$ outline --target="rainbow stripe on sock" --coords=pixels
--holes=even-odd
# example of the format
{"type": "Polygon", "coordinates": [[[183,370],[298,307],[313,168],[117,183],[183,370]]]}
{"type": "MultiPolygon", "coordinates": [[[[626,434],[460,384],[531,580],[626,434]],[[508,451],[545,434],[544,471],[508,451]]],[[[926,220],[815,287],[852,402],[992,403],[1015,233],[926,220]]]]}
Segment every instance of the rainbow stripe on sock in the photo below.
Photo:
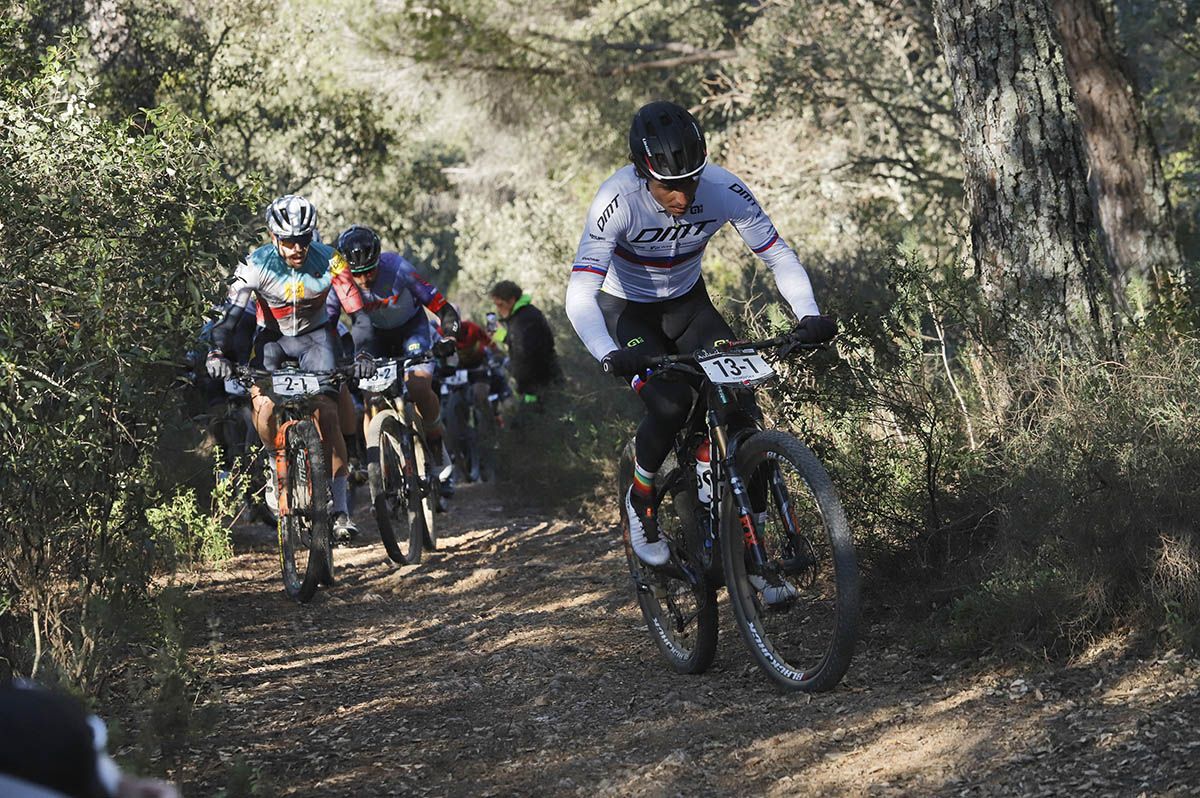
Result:
{"type": "Polygon", "coordinates": [[[633,483],[632,487],[633,491],[646,498],[653,497],[653,481],[655,472],[646,471],[635,460],[634,467],[633,483]]]}

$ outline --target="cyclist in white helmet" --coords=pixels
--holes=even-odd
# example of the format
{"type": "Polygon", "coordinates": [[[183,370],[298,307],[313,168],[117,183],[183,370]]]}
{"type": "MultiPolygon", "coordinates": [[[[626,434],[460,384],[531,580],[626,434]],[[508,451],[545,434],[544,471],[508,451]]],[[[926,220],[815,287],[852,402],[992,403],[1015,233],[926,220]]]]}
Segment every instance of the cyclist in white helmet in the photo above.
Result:
{"type": "MultiPolygon", "coordinates": [[[[326,296],[335,291],[352,322],[352,334],[361,352],[372,337],[372,326],[364,310],[362,298],[347,268],[334,262],[334,249],[314,239],[318,212],[306,198],[287,194],[271,203],[264,212],[272,241],[257,248],[237,268],[229,292],[229,309],[213,331],[214,347],[207,357],[208,372],[215,378],[224,379],[232,375],[232,333],[252,297],[257,299],[259,330],[251,363],[273,371],[285,358],[299,361],[300,368],[307,371],[328,371],[336,368],[340,347],[336,330],[337,318],[331,319],[326,310],[326,296]]],[[[348,458],[336,408],[337,389],[330,385],[318,402],[317,420],[332,472],[334,537],[345,541],[357,531],[348,510],[348,458]]],[[[252,388],[255,426],[267,450],[274,450],[276,431],[273,400],[252,388]]],[[[366,354],[355,360],[356,377],[368,377],[375,371],[374,361],[366,354]]]]}

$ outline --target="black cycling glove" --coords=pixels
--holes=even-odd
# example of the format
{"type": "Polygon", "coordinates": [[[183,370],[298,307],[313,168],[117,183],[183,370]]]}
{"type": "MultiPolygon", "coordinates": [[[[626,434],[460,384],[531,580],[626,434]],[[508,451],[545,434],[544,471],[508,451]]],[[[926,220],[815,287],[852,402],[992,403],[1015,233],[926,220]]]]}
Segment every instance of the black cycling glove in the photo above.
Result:
{"type": "Polygon", "coordinates": [[[226,358],[220,350],[211,350],[206,357],[206,370],[211,378],[221,380],[226,380],[230,378],[234,375],[234,367],[231,361],[226,358]]]}
{"type": "Polygon", "coordinates": [[[602,359],[601,366],[605,373],[623,377],[630,377],[640,374],[650,367],[651,358],[634,349],[625,348],[612,351],[602,359]]]}
{"type": "Polygon", "coordinates": [[[353,364],[353,374],[356,379],[369,379],[376,373],[377,367],[374,358],[366,352],[360,352],[356,357],[353,364]]]}
{"type": "Polygon", "coordinates": [[[831,340],[837,335],[838,329],[837,323],[833,317],[824,315],[810,315],[802,318],[792,333],[800,342],[813,344],[824,343],[831,340]]]}

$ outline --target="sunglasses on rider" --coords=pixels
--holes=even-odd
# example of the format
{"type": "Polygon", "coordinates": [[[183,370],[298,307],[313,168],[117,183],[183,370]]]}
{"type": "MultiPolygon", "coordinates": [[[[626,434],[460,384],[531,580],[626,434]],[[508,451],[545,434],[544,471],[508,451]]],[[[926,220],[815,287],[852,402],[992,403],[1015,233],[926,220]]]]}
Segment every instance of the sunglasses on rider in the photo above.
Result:
{"type": "Polygon", "coordinates": [[[311,232],[298,236],[292,236],[288,237],[282,236],[278,237],[280,242],[289,246],[301,246],[306,247],[310,245],[313,239],[313,234],[311,232]]]}
{"type": "Polygon", "coordinates": [[[658,178],[658,182],[662,184],[665,188],[671,191],[689,191],[695,188],[698,184],[701,176],[699,174],[686,178],[662,180],[658,178]]]}

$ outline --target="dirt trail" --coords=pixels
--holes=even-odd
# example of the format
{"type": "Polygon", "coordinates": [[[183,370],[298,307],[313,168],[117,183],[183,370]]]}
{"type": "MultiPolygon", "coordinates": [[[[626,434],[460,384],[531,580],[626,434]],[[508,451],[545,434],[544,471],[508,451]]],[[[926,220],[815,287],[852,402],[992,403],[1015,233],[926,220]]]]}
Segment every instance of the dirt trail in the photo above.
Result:
{"type": "Polygon", "coordinates": [[[880,621],[871,622],[850,673],[836,692],[817,696],[779,694],[751,664],[723,605],[720,650],[711,672],[699,677],[674,676],[660,661],[633,600],[613,518],[598,524],[506,512],[490,486],[467,486],[442,524],[441,548],[419,566],[396,569],[387,559],[368,515],[360,515],[363,542],[335,552],[340,583],[303,608],[288,602],[280,590],[277,559],[265,529],[241,539],[243,553],[199,588],[207,610],[207,632],[199,630],[194,656],[210,661],[216,693],[204,715],[212,719],[179,775],[189,796],[213,795],[229,781],[229,764],[240,756],[261,778],[260,795],[348,796],[455,795],[705,796],[710,795],[1200,795],[1200,663],[1172,656],[1149,662],[1102,650],[1074,668],[1022,672],[918,654],[905,643],[911,635],[880,621]]]}

